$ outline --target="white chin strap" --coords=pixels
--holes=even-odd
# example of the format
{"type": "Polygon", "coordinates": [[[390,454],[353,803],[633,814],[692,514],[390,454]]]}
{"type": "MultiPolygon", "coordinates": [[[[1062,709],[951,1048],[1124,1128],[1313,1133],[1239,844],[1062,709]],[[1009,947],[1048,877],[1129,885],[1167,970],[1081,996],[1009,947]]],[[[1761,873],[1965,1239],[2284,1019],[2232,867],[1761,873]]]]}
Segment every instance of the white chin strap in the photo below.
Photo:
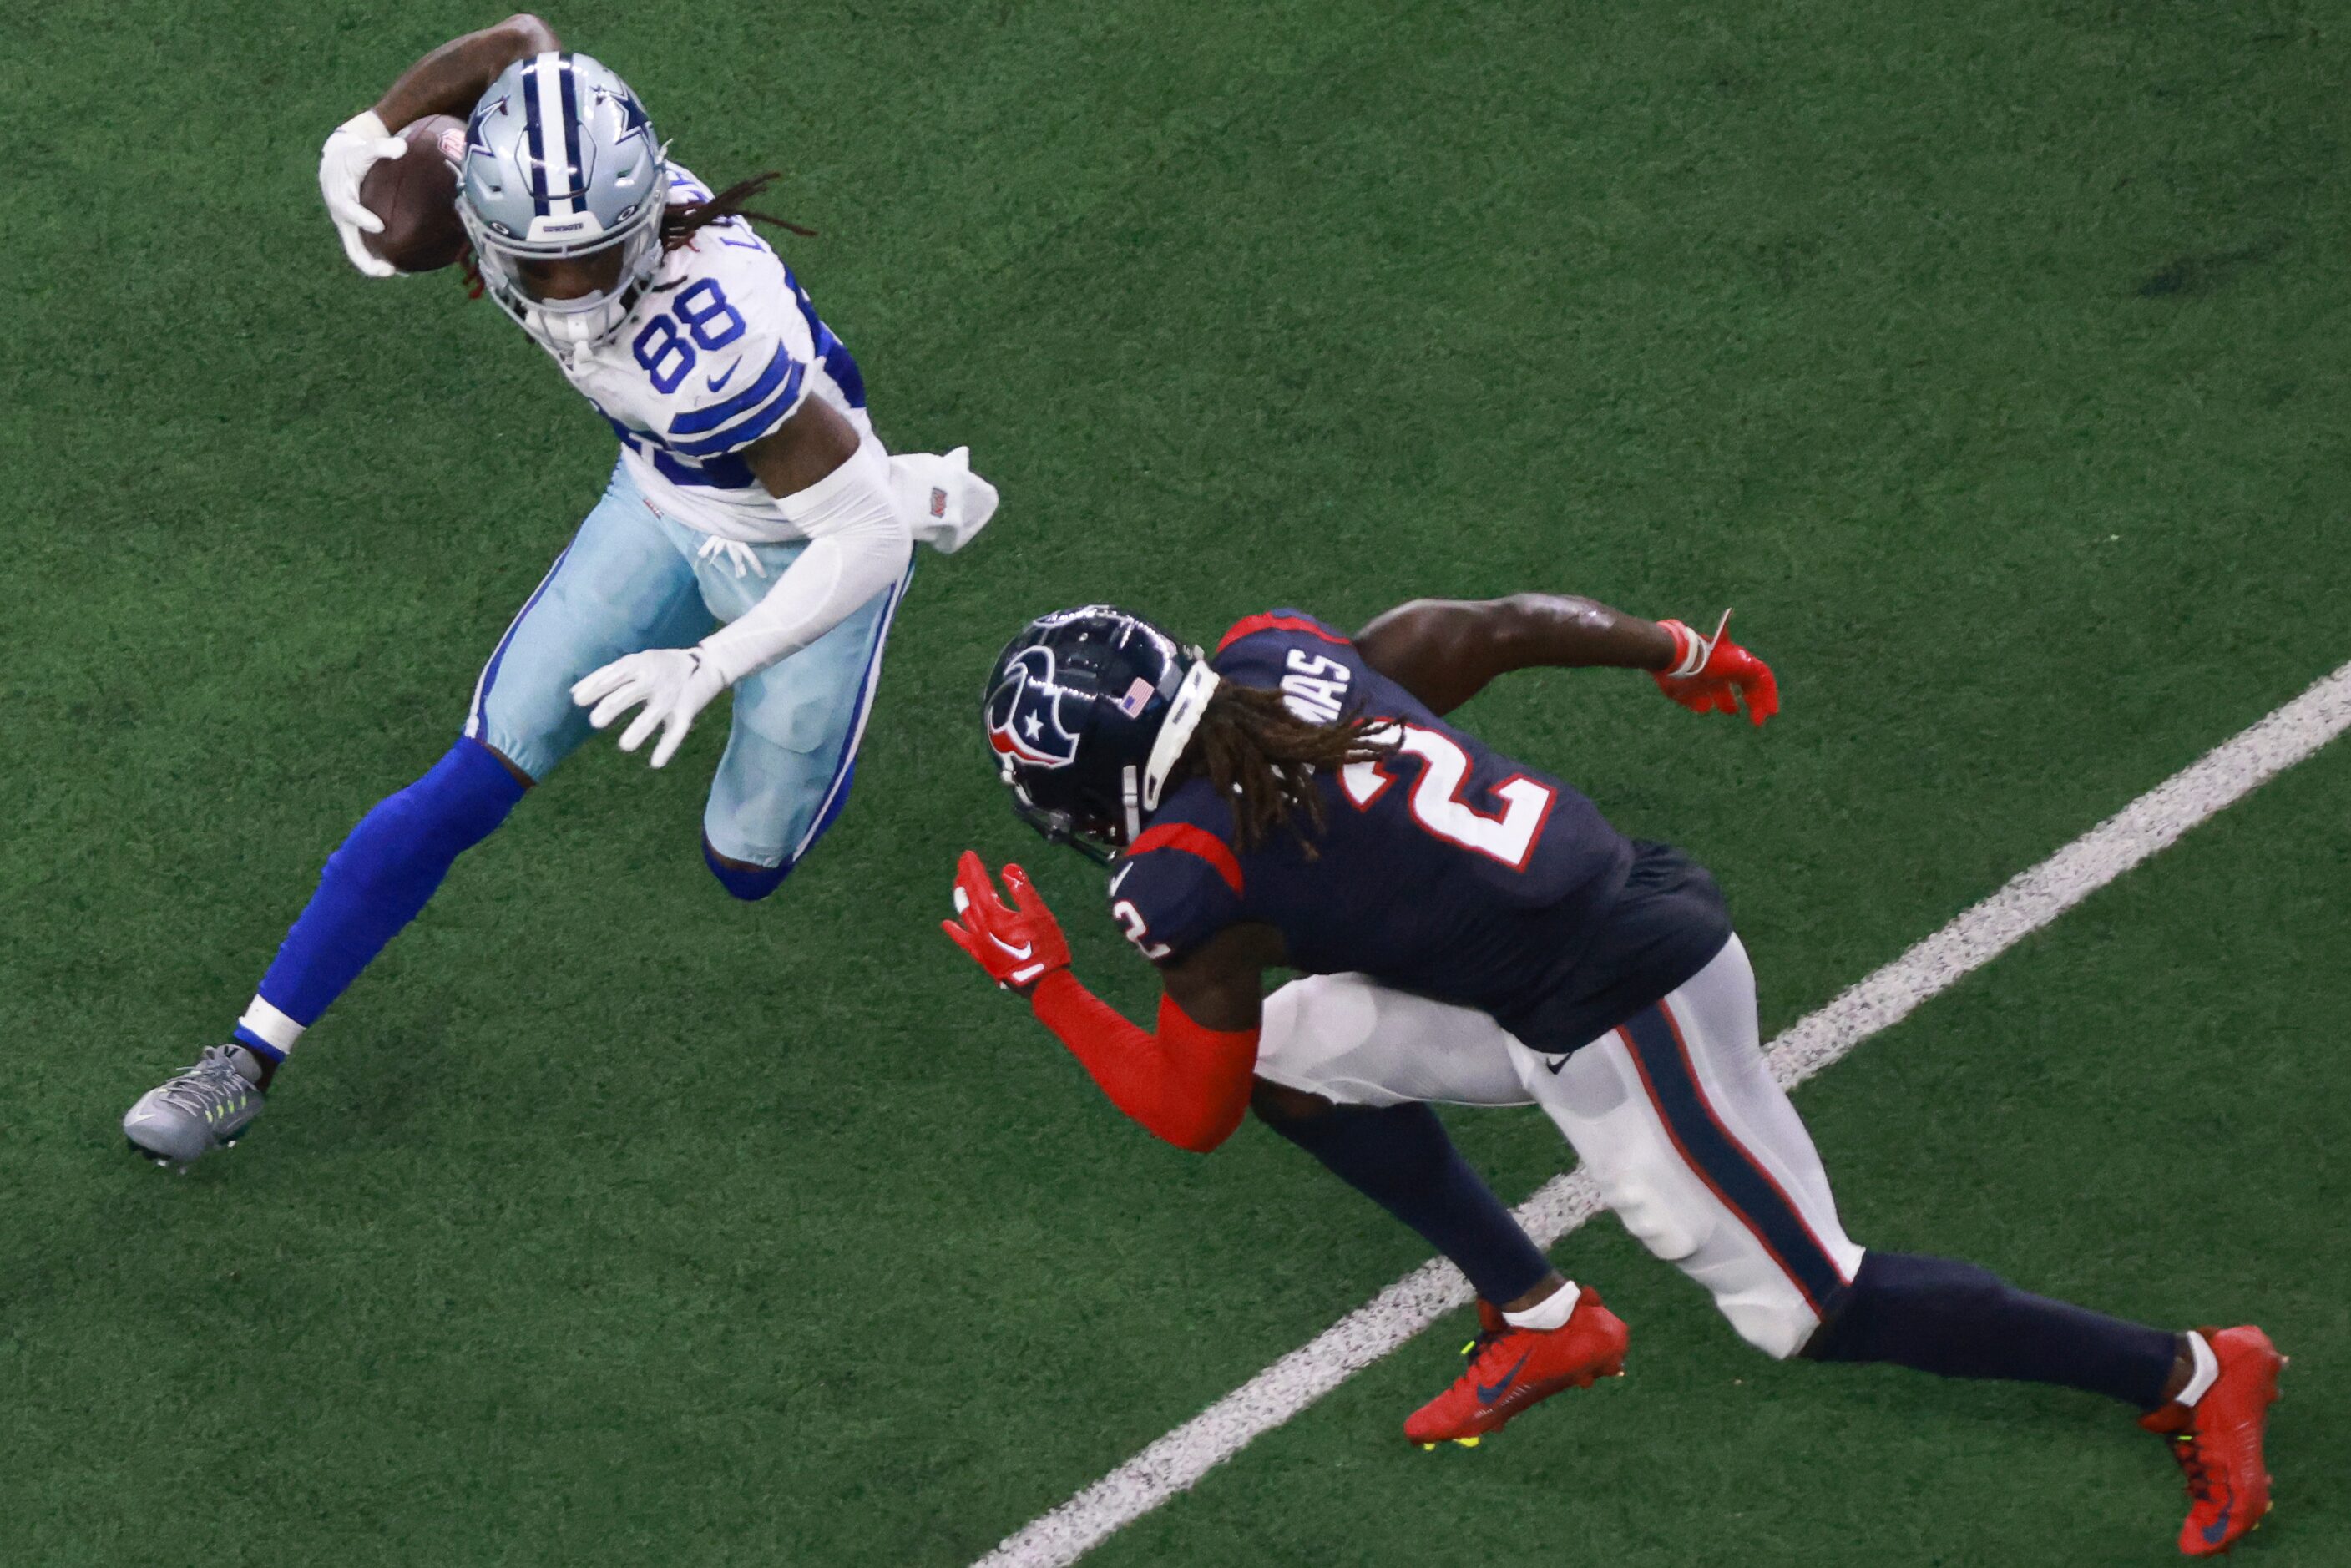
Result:
{"type": "Polygon", "coordinates": [[[1168,778],[1188,745],[1221,678],[1202,660],[1196,660],[1171,701],[1169,711],[1154,743],[1141,779],[1141,811],[1145,814],[1156,810],[1168,778]]]}

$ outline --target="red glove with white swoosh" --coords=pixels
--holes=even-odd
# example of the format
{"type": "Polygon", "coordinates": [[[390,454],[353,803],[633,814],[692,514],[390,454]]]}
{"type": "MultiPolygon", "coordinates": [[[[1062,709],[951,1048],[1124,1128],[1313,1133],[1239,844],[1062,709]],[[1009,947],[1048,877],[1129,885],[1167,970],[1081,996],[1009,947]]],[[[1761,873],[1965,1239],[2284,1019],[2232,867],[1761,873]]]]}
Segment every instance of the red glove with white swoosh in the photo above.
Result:
{"type": "Polygon", "coordinates": [[[1002,987],[1027,998],[1048,973],[1070,967],[1070,950],[1057,921],[1019,865],[1007,864],[1001,875],[1013,902],[1008,905],[999,897],[984,862],[975,852],[967,851],[960,858],[953,894],[958,920],[942,922],[944,931],[1002,987]]]}
{"type": "Polygon", "coordinates": [[[1759,727],[1780,708],[1775,677],[1766,663],[1726,636],[1730,612],[1726,610],[1712,637],[1701,635],[1682,622],[1669,619],[1658,622],[1676,639],[1676,659],[1671,668],[1652,673],[1660,689],[1673,700],[1697,713],[1719,712],[1737,715],[1742,696],[1751,723],[1759,727]]]}
{"type": "Polygon", "coordinates": [[[1140,1030],[1091,993],[1070,971],[1070,953],[1060,926],[1019,866],[1008,864],[1001,874],[1013,903],[999,899],[984,863],[975,852],[967,851],[959,861],[954,895],[959,919],[942,923],[944,931],[1004,988],[1029,999],[1037,1016],[1077,1058],[1113,1103],[1156,1135],[1188,1151],[1205,1153],[1217,1147],[1238,1127],[1248,1105],[1260,1030],[1208,1030],[1193,1020],[1171,997],[1162,997],[1155,1033],[1140,1030]]]}

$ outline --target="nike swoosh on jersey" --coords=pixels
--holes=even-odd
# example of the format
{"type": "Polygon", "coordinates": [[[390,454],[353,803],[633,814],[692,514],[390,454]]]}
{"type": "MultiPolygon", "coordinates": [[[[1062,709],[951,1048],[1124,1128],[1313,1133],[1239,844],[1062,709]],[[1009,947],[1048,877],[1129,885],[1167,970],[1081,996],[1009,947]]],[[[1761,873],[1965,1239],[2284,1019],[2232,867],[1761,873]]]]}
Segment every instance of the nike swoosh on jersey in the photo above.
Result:
{"type": "Polygon", "coordinates": [[[710,391],[715,392],[721,391],[742,362],[739,357],[727,366],[724,372],[707,380],[706,384],[710,391]]]}

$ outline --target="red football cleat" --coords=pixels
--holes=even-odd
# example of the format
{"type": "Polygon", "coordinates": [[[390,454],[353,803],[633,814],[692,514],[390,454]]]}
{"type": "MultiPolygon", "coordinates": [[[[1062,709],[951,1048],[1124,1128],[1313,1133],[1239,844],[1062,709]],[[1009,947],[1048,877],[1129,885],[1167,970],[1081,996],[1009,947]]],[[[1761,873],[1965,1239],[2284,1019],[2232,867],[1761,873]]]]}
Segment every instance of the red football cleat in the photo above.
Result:
{"type": "Polygon", "coordinates": [[[2263,1440],[2269,1408],[2277,1397],[2277,1376],[2286,1363],[2260,1327],[2242,1325],[2223,1330],[2199,1329],[2219,1362],[2218,1379],[2193,1408],[2169,1404],[2140,1418],[2142,1427],[2167,1438],[2185,1478],[2191,1506],[2179,1539],[2181,1552],[2193,1557],[2220,1554],[2258,1524],[2271,1507],[2270,1480],[2263,1460],[2263,1440]]]}
{"type": "Polygon", "coordinates": [[[1470,1447],[1533,1405],[1566,1388],[1589,1386],[1598,1376],[1620,1376],[1630,1335],[1625,1323],[1605,1309],[1597,1291],[1583,1288],[1567,1322],[1553,1331],[1513,1329],[1489,1303],[1479,1301],[1481,1333],[1468,1349],[1469,1365],[1449,1389],[1414,1413],[1404,1427],[1407,1439],[1427,1448],[1447,1439],[1470,1447]]]}

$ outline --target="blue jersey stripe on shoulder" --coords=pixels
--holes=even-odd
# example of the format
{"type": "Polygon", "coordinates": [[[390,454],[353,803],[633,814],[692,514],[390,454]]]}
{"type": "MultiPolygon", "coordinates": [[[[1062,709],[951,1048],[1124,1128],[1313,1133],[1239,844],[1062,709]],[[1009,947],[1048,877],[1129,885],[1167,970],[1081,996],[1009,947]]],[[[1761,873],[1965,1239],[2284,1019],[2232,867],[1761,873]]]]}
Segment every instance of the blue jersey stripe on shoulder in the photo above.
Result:
{"type": "Polygon", "coordinates": [[[797,402],[804,376],[804,366],[795,360],[782,387],[765,404],[742,420],[713,434],[692,441],[670,440],[664,444],[683,455],[698,457],[734,450],[765,435],[789,413],[797,402]]]}
{"type": "Polygon", "coordinates": [[[690,436],[715,430],[760,407],[788,376],[796,379],[799,366],[788,348],[779,345],[771,360],[751,384],[726,401],[680,415],[670,423],[669,434],[674,437],[690,436]]]}

